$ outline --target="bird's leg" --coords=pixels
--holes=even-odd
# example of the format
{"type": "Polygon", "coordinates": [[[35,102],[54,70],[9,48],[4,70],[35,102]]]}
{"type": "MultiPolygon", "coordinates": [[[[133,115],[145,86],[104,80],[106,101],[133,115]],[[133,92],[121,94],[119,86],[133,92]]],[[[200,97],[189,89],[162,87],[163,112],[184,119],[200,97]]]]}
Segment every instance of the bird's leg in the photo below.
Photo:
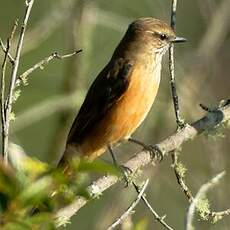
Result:
{"type": "Polygon", "coordinates": [[[111,146],[112,145],[108,145],[108,149],[112,158],[113,162],[113,163],[117,168],[118,166],[118,164],[115,156],[113,152],[113,150],[111,146]]]}
{"type": "Polygon", "coordinates": [[[123,173],[126,184],[126,188],[129,184],[130,180],[129,178],[129,175],[132,174],[132,170],[129,168],[123,165],[119,165],[116,159],[115,155],[111,146],[112,145],[108,145],[108,149],[110,153],[113,160],[113,164],[118,168],[121,169],[122,173],[123,173]]]}
{"type": "Polygon", "coordinates": [[[164,155],[162,151],[157,147],[159,146],[153,145],[148,145],[138,140],[131,138],[130,138],[127,140],[138,145],[142,146],[144,150],[150,151],[149,152],[151,156],[151,159],[156,159],[160,161],[163,159],[164,155]]]}

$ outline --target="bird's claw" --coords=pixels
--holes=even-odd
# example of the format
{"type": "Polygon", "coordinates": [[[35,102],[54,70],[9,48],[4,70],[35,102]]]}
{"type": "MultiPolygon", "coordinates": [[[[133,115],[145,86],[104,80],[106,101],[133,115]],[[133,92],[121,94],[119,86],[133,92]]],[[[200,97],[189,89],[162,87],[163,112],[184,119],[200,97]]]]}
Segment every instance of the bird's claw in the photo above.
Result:
{"type": "Polygon", "coordinates": [[[128,187],[130,183],[131,182],[133,181],[130,180],[130,176],[133,172],[129,167],[122,165],[119,166],[121,171],[122,171],[124,177],[125,183],[125,187],[128,187]]]}
{"type": "Polygon", "coordinates": [[[147,151],[149,151],[151,159],[152,160],[158,160],[156,161],[161,162],[163,159],[164,155],[163,153],[157,145],[145,145],[143,149],[147,151]]]}
{"type": "Polygon", "coordinates": [[[186,126],[186,122],[182,119],[181,118],[177,120],[177,131],[179,131],[185,128],[186,126]]]}

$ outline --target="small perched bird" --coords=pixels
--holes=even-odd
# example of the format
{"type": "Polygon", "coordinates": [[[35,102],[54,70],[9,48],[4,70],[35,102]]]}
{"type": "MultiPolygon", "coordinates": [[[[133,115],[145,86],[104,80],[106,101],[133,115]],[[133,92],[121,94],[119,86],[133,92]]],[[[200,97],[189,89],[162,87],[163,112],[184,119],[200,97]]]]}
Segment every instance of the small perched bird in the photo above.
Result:
{"type": "Polygon", "coordinates": [[[104,153],[108,149],[124,140],[129,140],[134,131],[137,129],[146,117],[155,99],[160,82],[162,57],[168,49],[171,43],[182,42],[187,41],[183,38],[177,37],[171,27],[163,21],[149,17],[137,19],[130,24],[127,31],[114,52],[111,59],[108,63],[95,79],[91,86],[81,107],[77,116],[74,121],[68,136],[65,151],[58,165],[65,167],[68,165],[68,160],[77,154],[87,159],[92,160],[104,153]]]}

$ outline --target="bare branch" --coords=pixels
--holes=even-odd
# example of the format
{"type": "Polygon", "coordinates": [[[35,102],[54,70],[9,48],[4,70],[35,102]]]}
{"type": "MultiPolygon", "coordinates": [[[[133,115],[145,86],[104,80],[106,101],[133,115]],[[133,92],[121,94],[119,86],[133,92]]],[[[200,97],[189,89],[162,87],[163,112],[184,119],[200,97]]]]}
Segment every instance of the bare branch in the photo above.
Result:
{"type": "Polygon", "coordinates": [[[172,154],[173,166],[172,164],[174,171],[175,175],[177,179],[177,181],[182,190],[187,198],[188,198],[189,202],[192,202],[193,198],[192,193],[186,184],[184,180],[182,174],[181,176],[181,172],[179,171],[183,169],[179,169],[180,164],[178,162],[178,157],[176,152],[174,151],[172,154]]]}
{"type": "Polygon", "coordinates": [[[225,216],[226,216],[230,215],[230,208],[227,209],[222,211],[214,212],[210,212],[209,214],[209,218],[213,219],[213,221],[214,223],[220,220],[225,216]]]}
{"type": "Polygon", "coordinates": [[[107,230],[111,230],[115,228],[117,226],[125,219],[130,215],[132,214],[134,209],[141,199],[144,194],[145,191],[148,185],[149,181],[149,179],[147,179],[144,184],[140,191],[139,191],[137,196],[136,198],[125,212],[110,225],[107,229],[107,230]]]}
{"type": "Polygon", "coordinates": [[[17,86],[20,85],[21,81],[24,82],[26,82],[28,75],[29,75],[33,72],[39,68],[41,68],[48,64],[49,64],[49,62],[55,59],[63,59],[71,57],[83,51],[81,50],[77,50],[77,51],[65,55],[61,55],[56,52],[53,53],[49,56],[43,59],[27,70],[22,74],[18,77],[17,82],[17,86]]]}
{"type": "MultiPolygon", "coordinates": [[[[145,195],[144,194],[141,198],[152,214],[154,216],[155,220],[156,220],[161,224],[167,229],[169,230],[173,230],[173,228],[168,225],[164,220],[166,216],[161,217],[161,215],[160,217],[152,207],[148,201],[145,195]]],[[[138,193],[140,192],[140,190],[136,184],[134,182],[133,184],[135,188],[138,193]]]]}
{"type": "MultiPolygon", "coordinates": [[[[5,54],[3,61],[2,67],[1,86],[1,112],[2,130],[2,149],[3,159],[4,157],[7,163],[7,155],[4,154],[7,147],[6,137],[8,136],[7,123],[5,107],[5,77],[7,62],[7,57],[11,57],[9,53],[11,47],[11,43],[15,33],[16,29],[18,25],[18,21],[16,19],[10,35],[8,39],[7,40],[7,44],[6,49],[4,46],[1,40],[1,46],[3,47],[5,54]]],[[[11,63],[14,64],[14,62],[11,63]]]]}
{"type": "Polygon", "coordinates": [[[4,53],[8,55],[7,56],[12,64],[14,63],[14,59],[8,51],[7,53],[7,48],[5,46],[1,38],[0,39],[0,45],[4,53]]]}
{"type": "Polygon", "coordinates": [[[4,159],[7,164],[8,160],[8,143],[9,135],[10,117],[12,109],[13,95],[13,93],[15,86],[17,75],[20,58],[23,42],[24,37],[26,28],[30,14],[34,1],[35,0],[28,0],[24,3],[26,3],[26,9],[22,24],[17,47],[13,66],[12,71],[10,85],[8,96],[8,97],[5,104],[5,123],[6,123],[3,142],[4,149],[3,153],[4,155],[4,159]]]}
{"type": "Polygon", "coordinates": [[[176,27],[176,14],[177,4],[177,0],[172,0],[171,11],[171,26],[174,31],[176,27]]]}
{"type": "MultiPolygon", "coordinates": [[[[170,78],[171,90],[174,108],[176,118],[177,128],[178,129],[182,128],[184,126],[184,122],[180,117],[179,104],[178,97],[176,89],[175,74],[175,69],[174,50],[174,45],[172,44],[170,44],[169,51],[169,64],[170,78]]],[[[174,31],[175,31],[176,25],[176,16],[177,0],[172,0],[171,13],[171,26],[174,31]]]]}
{"type": "MultiPolygon", "coordinates": [[[[219,125],[230,120],[230,101],[225,101],[227,102],[223,106],[208,114],[199,120],[195,122],[190,125],[187,125],[182,129],[174,133],[167,138],[156,145],[161,151],[165,157],[171,152],[176,149],[180,148],[185,142],[194,138],[205,131],[216,128],[219,125]]],[[[98,179],[90,185],[87,189],[91,197],[95,197],[100,194],[113,185],[119,181],[118,177],[112,175],[108,175],[98,179]]],[[[148,151],[141,151],[134,156],[127,162],[124,165],[134,172],[143,167],[151,163],[156,163],[156,161],[151,159],[151,157],[148,151]]],[[[58,220],[64,218],[68,219],[72,216],[82,207],[89,201],[83,197],[79,197],[70,205],[61,209],[56,213],[55,218],[58,220]]]]}
{"type": "MultiPolygon", "coordinates": [[[[166,229],[170,230],[174,230],[166,223],[164,221],[165,215],[164,217],[160,217],[152,207],[148,201],[145,194],[141,196],[141,198],[145,205],[150,211],[153,215],[155,220],[156,220],[163,225],[166,229]]],[[[132,173],[131,172],[127,172],[127,169],[126,172],[124,174],[124,178],[127,184],[129,184],[129,182],[131,182],[135,189],[138,194],[140,193],[140,189],[139,187],[134,181],[132,177],[130,178],[128,174],[132,173]]],[[[109,146],[109,150],[113,159],[113,162],[116,167],[119,167],[115,157],[112,149],[109,146]]],[[[136,140],[131,139],[133,140],[132,141],[136,143],[141,143],[136,140]]]]}

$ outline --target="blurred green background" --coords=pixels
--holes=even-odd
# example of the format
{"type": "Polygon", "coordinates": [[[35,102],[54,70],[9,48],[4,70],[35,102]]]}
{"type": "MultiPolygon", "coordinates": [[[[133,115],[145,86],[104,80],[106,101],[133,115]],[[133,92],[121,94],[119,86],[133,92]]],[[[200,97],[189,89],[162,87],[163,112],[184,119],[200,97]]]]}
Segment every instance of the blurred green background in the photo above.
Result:
{"type": "MultiPolygon", "coordinates": [[[[27,31],[19,71],[21,73],[45,57],[56,51],[61,54],[65,54],[81,48],[83,52],[71,58],[63,60],[55,60],[43,69],[37,71],[29,76],[29,85],[22,88],[22,94],[13,108],[16,115],[16,120],[12,125],[12,140],[24,148],[28,155],[35,156],[44,161],[53,162],[57,161],[63,149],[65,138],[74,115],[76,114],[90,84],[110,58],[114,49],[123,35],[129,23],[136,18],[144,16],[152,16],[169,22],[171,1],[154,0],[130,1],[118,0],[114,1],[102,0],[93,1],[87,0],[48,0],[44,1],[35,1],[27,31]]],[[[195,121],[205,113],[198,104],[215,105],[222,99],[230,97],[230,0],[184,0],[178,2],[177,19],[177,34],[187,38],[189,42],[176,47],[176,68],[177,84],[180,103],[182,113],[187,122],[195,121]]],[[[229,178],[230,166],[229,146],[230,142],[230,131],[225,129],[221,131],[226,137],[209,137],[202,135],[184,145],[180,159],[188,169],[186,180],[194,194],[199,190],[200,186],[222,170],[226,170],[227,174],[218,187],[212,190],[208,196],[213,210],[221,210],[229,207],[230,182],[229,178]]],[[[151,177],[147,193],[152,205],[159,214],[167,214],[167,222],[176,229],[184,229],[184,222],[188,204],[176,181],[171,165],[171,161],[169,157],[156,167],[148,167],[143,174],[143,178],[151,177]]],[[[126,208],[136,195],[132,188],[124,188],[124,183],[107,190],[104,195],[89,204],[78,212],[67,229],[91,229],[99,230],[104,229],[126,208]]],[[[135,134],[135,138],[154,144],[166,137],[175,130],[175,119],[171,99],[168,69],[168,58],[165,54],[162,75],[162,81],[156,101],[148,117],[135,134]]],[[[24,1],[8,0],[2,0],[0,11],[0,36],[5,41],[17,16],[21,19],[24,13],[24,1]]],[[[148,229],[164,229],[152,217],[141,202],[131,220],[136,223],[144,218],[148,221],[148,229]]],[[[195,223],[196,229],[204,229],[221,230],[230,228],[230,218],[226,217],[215,225],[199,220],[195,223]]],[[[124,144],[116,149],[117,157],[121,163],[126,160],[139,149],[131,144],[124,144]]],[[[102,158],[110,162],[110,157],[106,153],[102,158]]]]}

